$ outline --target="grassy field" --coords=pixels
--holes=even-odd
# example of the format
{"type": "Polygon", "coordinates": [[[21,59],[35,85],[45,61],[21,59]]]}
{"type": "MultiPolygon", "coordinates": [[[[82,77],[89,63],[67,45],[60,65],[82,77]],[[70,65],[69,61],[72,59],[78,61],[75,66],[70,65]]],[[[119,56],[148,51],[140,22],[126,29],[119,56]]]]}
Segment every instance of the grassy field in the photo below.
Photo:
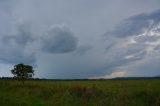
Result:
{"type": "Polygon", "coordinates": [[[0,80],[0,106],[160,106],[160,80],[108,80],[88,81],[25,81],[24,85],[20,82],[13,80],[0,80]]]}

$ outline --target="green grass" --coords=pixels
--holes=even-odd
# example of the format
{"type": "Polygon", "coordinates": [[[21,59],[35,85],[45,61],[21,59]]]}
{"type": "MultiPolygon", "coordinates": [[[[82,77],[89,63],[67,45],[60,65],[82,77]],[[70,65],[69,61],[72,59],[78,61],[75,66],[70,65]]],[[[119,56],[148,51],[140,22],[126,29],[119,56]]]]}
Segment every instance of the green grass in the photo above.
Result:
{"type": "Polygon", "coordinates": [[[0,106],[160,106],[160,80],[113,80],[85,81],[26,81],[24,85],[20,82],[13,80],[0,80],[0,106]]]}

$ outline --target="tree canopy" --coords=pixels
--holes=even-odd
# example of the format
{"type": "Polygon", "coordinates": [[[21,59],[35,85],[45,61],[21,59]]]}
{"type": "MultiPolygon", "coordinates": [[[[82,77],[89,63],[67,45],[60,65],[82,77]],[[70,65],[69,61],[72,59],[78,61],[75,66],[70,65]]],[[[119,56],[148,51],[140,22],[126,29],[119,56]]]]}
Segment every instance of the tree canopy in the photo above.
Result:
{"type": "Polygon", "coordinates": [[[28,65],[26,65],[21,63],[16,65],[15,65],[13,69],[12,68],[11,73],[15,76],[13,77],[21,80],[23,80],[28,79],[34,76],[34,71],[32,66],[28,65]]]}

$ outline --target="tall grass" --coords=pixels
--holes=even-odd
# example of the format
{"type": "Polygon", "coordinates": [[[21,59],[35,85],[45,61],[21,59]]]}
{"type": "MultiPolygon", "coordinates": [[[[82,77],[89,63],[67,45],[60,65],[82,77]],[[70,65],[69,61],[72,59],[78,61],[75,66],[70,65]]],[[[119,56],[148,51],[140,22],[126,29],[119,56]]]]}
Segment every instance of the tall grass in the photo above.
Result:
{"type": "Polygon", "coordinates": [[[18,81],[6,80],[0,80],[0,106],[160,106],[160,80],[114,80],[94,81],[26,81],[24,85],[22,83],[18,81]]]}

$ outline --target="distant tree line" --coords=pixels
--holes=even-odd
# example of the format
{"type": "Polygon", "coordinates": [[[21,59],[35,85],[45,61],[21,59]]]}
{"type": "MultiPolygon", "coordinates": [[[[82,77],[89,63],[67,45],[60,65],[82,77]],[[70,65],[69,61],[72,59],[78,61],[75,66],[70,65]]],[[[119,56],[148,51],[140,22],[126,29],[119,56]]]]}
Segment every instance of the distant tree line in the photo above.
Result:
{"type": "Polygon", "coordinates": [[[9,79],[13,79],[13,77],[0,77],[0,79],[7,79],[5,80],[9,79]]]}

